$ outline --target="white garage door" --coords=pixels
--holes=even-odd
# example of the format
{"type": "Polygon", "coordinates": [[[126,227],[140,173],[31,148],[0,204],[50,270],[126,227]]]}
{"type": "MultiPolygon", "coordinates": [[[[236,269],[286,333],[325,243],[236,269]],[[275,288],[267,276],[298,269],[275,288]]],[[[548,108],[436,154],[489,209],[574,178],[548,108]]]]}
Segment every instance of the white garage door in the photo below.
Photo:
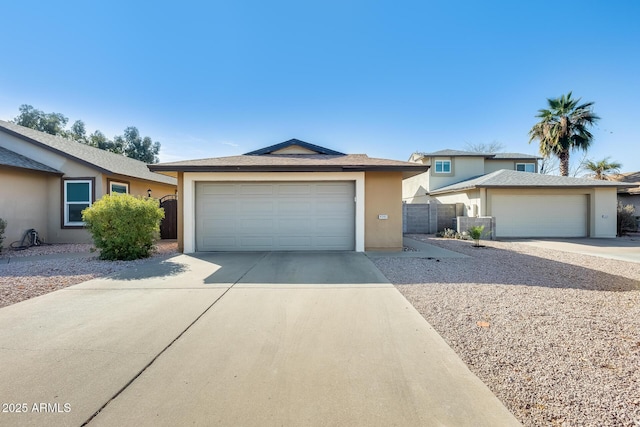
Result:
{"type": "Polygon", "coordinates": [[[492,197],[492,214],[495,218],[496,224],[496,237],[587,237],[588,199],[586,195],[502,195],[492,197]]]}
{"type": "Polygon", "coordinates": [[[299,250],[355,250],[355,187],[353,182],[242,182],[232,183],[196,182],[196,251],[299,250]]]}

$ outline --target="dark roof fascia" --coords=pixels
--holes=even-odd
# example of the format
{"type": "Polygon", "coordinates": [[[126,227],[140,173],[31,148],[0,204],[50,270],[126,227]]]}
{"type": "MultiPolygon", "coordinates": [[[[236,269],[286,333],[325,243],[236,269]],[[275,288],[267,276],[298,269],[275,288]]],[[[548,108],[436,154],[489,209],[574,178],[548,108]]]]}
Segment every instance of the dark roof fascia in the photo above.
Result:
{"type": "Polygon", "coordinates": [[[300,166],[284,165],[280,166],[276,165],[266,166],[210,166],[188,165],[181,166],[147,165],[152,172],[245,172],[355,172],[370,171],[393,172],[415,172],[418,174],[428,171],[429,167],[425,165],[408,166],[362,165],[356,165],[352,166],[348,165],[316,165],[300,166]]]}
{"type": "Polygon", "coordinates": [[[262,155],[270,153],[287,147],[296,145],[316,152],[320,154],[331,155],[346,155],[343,153],[339,152],[309,143],[296,139],[292,139],[287,141],[267,147],[257,150],[252,151],[244,154],[247,155],[262,155]]]}
{"type": "Polygon", "coordinates": [[[113,172],[109,170],[103,168],[85,160],[69,154],[65,152],[38,141],[32,138],[15,131],[6,128],[0,125],[0,130],[16,137],[23,140],[31,143],[67,158],[97,170],[102,173],[113,174],[113,172]]]}

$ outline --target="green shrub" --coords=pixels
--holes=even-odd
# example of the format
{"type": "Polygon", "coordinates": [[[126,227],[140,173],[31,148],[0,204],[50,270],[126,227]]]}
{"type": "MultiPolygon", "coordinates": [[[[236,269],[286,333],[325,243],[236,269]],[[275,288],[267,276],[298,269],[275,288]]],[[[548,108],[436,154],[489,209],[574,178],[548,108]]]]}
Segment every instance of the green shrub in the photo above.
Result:
{"type": "Polygon", "coordinates": [[[0,219],[0,253],[2,252],[4,239],[4,234],[7,224],[7,222],[1,218],[0,219]]]}
{"type": "Polygon", "coordinates": [[[90,207],[84,210],[82,214],[87,228],[92,235],[96,247],[101,251],[100,258],[110,260],[131,260],[148,257],[153,249],[153,244],[158,235],[160,222],[164,217],[164,210],[159,207],[157,199],[137,197],[125,194],[104,195],[90,207]]]}
{"type": "Polygon", "coordinates": [[[635,213],[635,209],[634,205],[624,205],[620,202],[618,202],[617,209],[617,226],[618,236],[620,236],[626,231],[635,231],[637,227],[636,228],[635,213]]]}
{"type": "Polygon", "coordinates": [[[484,225],[479,225],[481,226],[473,226],[468,229],[469,236],[475,241],[475,246],[480,246],[480,239],[482,238],[484,230],[484,225]]]}

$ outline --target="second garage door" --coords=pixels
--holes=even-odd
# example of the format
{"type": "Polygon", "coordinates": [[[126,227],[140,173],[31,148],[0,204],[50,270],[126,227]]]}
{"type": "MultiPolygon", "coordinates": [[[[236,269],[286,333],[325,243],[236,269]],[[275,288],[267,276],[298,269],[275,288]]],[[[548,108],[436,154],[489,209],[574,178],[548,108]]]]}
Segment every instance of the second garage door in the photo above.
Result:
{"type": "Polygon", "coordinates": [[[495,218],[496,224],[496,237],[585,237],[589,234],[587,228],[588,208],[588,197],[584,195],[497,195],[492,197],[492,214],[495,218]]]}
{"type": "Polygon", "coordinates": [[[341,182],[238,182],[234,183],[196,182],[196,250],[201,251],[306,250],[355,250],[355,193],[354,182],[341,182]]]}

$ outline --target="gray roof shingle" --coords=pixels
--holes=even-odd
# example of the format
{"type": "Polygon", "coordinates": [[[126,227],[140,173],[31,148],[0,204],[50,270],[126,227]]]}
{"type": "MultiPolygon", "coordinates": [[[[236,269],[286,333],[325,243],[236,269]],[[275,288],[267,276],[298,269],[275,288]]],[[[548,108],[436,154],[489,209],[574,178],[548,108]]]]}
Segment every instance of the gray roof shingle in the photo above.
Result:
{"type": "Polygon", "coordinates": [[[0,165],[32,170],[62,175],[64,173],[55,169],[29,158],[2,147],[0,147],[0,165]]]}
{"type": "Polygon", "coordinates": [[[421,152],[415,153],[424,157],[484,157],[488,159],[540,159],[540,157],[534,155],[519,153],[490,153],[476,152],[460,150],[445,149],[434,152],[426,153],[421,152]]]}
{"type": "Polygon", "coordinates": [[[549,188],[576,187],[624,187],[624,184],[607,181],[584,178],[567,177],[509,170],[502,169],[488,174],[475,177],[431,191],[431,194],[447,193],[477,188],[496,187],[545,187],[549,188]]]}
{"type": "Polygon", "coordinates": [[[128,157],[103,150],[65,138],[52,135],[8,122],[0,120],[0,130],[24,140],[31,142],[64,156],[99,170],[103,173],[121,175],[161,183],[176,185],[177,181],[175,178],[153,172],[151,172],[145,163],[128,157]]]}

